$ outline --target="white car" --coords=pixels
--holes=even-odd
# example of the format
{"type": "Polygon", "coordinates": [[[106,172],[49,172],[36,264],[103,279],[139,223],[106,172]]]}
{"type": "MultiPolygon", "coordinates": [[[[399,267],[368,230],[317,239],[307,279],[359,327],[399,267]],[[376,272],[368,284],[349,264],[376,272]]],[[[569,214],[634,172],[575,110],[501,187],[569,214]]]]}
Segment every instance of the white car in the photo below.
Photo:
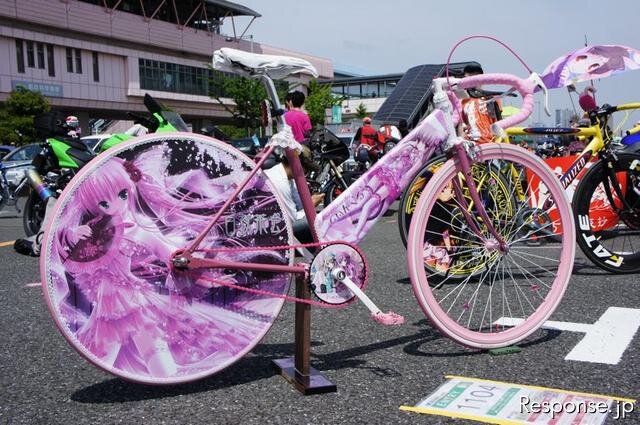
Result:
{"type": "Polygon", "coordinates": [[[9,167],[6,171],[5,175],[10,187],[16,188],[24,177],[24,173],[28,168],[33,168],[32,163],[33,158],[43,149],[38,143],[18,147],[5,156],[2,160],[3,165],[9,167]]]}

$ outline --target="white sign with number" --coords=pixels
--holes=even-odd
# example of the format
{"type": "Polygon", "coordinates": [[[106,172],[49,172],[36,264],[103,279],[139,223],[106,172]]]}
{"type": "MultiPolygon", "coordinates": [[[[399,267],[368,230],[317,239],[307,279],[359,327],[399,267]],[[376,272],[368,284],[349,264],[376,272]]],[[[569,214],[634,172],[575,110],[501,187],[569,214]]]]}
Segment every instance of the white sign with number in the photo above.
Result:
{"type": "Polygon", "coordinates": [[[414,407],[402,406],[400,409],[414,412],[474,420],[487,423],[506,424],[594,425],[603,423],[609,413],[616,419],[622,419],[633,410],[635,400],[566,391],[555,389],[514,384],[471,378],[448,376],[449,380],[443,384],[434,392],[414,407]]]}

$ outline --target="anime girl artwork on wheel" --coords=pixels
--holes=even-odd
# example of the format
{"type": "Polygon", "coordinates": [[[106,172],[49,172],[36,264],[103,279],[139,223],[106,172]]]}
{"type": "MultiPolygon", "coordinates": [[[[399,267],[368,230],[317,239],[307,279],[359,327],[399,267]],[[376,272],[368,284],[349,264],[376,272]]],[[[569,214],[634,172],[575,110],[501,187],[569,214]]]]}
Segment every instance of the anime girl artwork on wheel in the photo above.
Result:
{"type": "MultiPolygon", "coordinates": [[[[210,211],[225,201],[234,186],[227,180],[244,167],[229,158],[212,158],[200,146],[183,147],[167,152],[159,145],[137,152],[132,159],[112,158],[78,188],[77,204],[64,207],[71,213],[65,215],[68,221],[55,236],[54,248],[57,252],[56,294],[55,307],[59,310],[69,332],[67,337],[75,338],[87,351],[85,355],[95,356],[105,368],[114,368],[140,376],[174,379],[185,373],[191,374],[208,369],[208,364],[222,362],[236,353],[219,348],[227,345],[242,346],[241,340],[249,341],[262,331],[260,316],[274,313],[263,309],[250,294],[236,293],[228,288],[215,288],[192,277],[186,279],[164,262],[174,251],[183,246],[205,227],[210,211]],[[252,320],[247,311],[253,311],[257,320],[252,320]],[[226,175],[215,174],[232,170],[226,175]],[[210,166],[199,169],[203,163],[210,166]]],[[[262,220],[247,221],[247,217],[228,215],[224,225],[212,230],[212,234],[231,233],[215,242],[229,247],[245,245],[261,233],[263,239],[274,245],[279,234],[286,234],[286,226],[281,216],[270,214],[276,200],[263,190],[264,181],[256,180],[252,195],[237,203],[237,212],[252,208],[262,220]],[[229,233],[229,221],[234,222],[229,233]]],[[[264,285],[264,276],[236,273],[227,275],[216,271],[205,276],[230,280],[237,284],[255,285],[258,277],[264,285]]],[[[260,261],[284,264],[288,262],[288,255],[251,251],[245,257],[260,257],[260,261]]],[[[274,290],[282,290],[282,284],[276,276],[274,290]]],[[[215,258],[224,258],[220,252],[215,258]]]]}

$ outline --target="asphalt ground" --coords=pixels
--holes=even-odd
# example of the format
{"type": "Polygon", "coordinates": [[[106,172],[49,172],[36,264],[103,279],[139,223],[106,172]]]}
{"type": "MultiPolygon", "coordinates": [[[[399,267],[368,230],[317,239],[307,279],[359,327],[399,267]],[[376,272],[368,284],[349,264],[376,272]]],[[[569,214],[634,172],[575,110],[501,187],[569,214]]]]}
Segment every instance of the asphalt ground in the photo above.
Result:
{"type": "MultiPolygon", "coordinates": [[[[256,424],[275,423],[298,424],[404,424],[477,423],[468,421],[400,411],[400,405],[415,405],[443,383],[446,374],[631,398],[640,397],[640,337],[636,334],[619,363],[615,365],[564,360],[565,356],[585,335],[576,332],[539,330],[521,344],[521,353],[497,356],[459,346],[431,327],[414,299],[407,273],[405,252],[399,237],[394,216],[384,218],[361,245],[369,259],[372,275],[367,292],[383,310],[393,310],[405,316],[407,324],[397,327],[384,327],[369,320],[366,308],[359,303],[342,310],[312,308],[312,365],[337,385],[337,393],[303,396],[273,370],[272,360],[293,355],[293,303],[288,303],[262,343],[250,354],[221,373],[194,383],[169,387],[146,386],[127,382],[102,372],[81,358],[65,341],[54,325],[45,305],[40,287],[28,284],[40,281],[38,259],[17,255],[10,246],[0,247],[0,423],[5,424],[203,424],[256,424]]],[[[571,283],[552,320],[593,324],[610,307],[640,308],[639,275],[614,276],[600,271],[579,253],[571,283]]],[[[21,220],[0,213],[0,242],[12,240],[21,235],[21,220]]],[[[640,424],[640,415],[635,411],[624,420],[616,420],[610,414],[606,423],[640,424]]]]}

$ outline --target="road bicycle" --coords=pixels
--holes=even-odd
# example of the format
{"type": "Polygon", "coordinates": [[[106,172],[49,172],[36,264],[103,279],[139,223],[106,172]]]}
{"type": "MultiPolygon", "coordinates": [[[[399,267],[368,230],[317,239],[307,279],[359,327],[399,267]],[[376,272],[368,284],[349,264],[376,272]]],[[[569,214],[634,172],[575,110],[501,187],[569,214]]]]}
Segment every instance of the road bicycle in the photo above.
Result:
{"type": "Polygon", "coordinates": [[[293,58],[258,55],[224,48],[214,53],[214,67],[263,81],[272,104],[278,130],[256,163],[226,144],[202,135],[179,133],[147,135],[114,147],[85,166],[67,186],[55,206],[43,244],[41,270],[45,298],[57,326],[69,343],[92,364],[125,379],[143,383],[168,384],[191,381],[216,373],[243,357],[263,338],[287,300],[340,309],[358,298],[370,311],[372,319],[384,325],[402,324],[404,318],[392,312],[383,313],[364,292],[369,276],[368,260],[357,245],[439,147],[451,155],[434,176],[419,200],[409,236],[408,269],[414,293],[423,311],[444,334],[469,347],[492,348],[513,344],[537,330],[559,304],[571,274],[575,250],[575,232],[570,206],[558,180],[542,161],[519,147],[504,145],[475,146],[456,135],[446,91],[451,84],[462,88],[493,83],[515,87],[524,97],[522,112],[500,123],[507,127],[531,114],[535,75],[526,80],[504,74],[487,74],[443,83],[438,95],[444,110],[436,110],[322,211],[316,214],[298,155],[299,146],[284,122],[272,78],[315,71],[309,63],[293,58]],[[538,177],[548,188],[549,198],[557,209],[558,242],[541,248],[527,244],[541,229],[523,228],[497,208],[484,202],[472,178],[471,165],[495,162],[516,163],[538,177]],[[302,223],[291,222],[278,192],[260,168],[274,150],[284,150],[302,200],[311,241],[306,241],[296,232],[302,223]],[[450,286],[430,287],[424,265],[453,251],[471,250],[486,258],[480,278],[450,286]],[[304,276],[317,300],[308,300],[286,295],[293,275],[304,276]],[[445,224],[425,242],[425,229],[430,217],[438,217],[445,224]],[[502,325],[501,317],[518,317],[524,320],[509,328],[502,325]],[[296,263],[295,252],[303,256],[296,263]]]}
{"type": "MultiPolygon", "coordinates": [[[[613,143],[613,135],[608,126],[612,113],[640,108],[640,102],[614,106],[606,105],[589,113],[590,125],[586,127],[568,128],[507,128],[505,137],[497,142],[511,142],[510,137],[539,135],[570,136],[591,139],[569,168],[559,177],[562,185],[566,189],[575,181],[585,167],[591,166],[580,178],[573,195],[573,208],[578,232],[577,243],[586,256],[598,267],[613,273],[637,273],[640,269],[640,154],[629,150],[623,152],[616,149],[613,143]]],[[[510,213],[516,205],[505,200],[510,185],[514,185],[515,201],[525,203],[524,188],[535,180],[511,168],[493,166],[476,172],[476,178],[486,182],[494,181],[498,184],[491,188],[491,200],[499,203],[510,213]]],[[[403,194],[398,211],[398,221],[401,236],[406,245],[408,230],[416,203],[433,169],[443,162],[445,158],[434,158],[411,183],[403,194]]],[[[475,270],[458,266],[454,268],[447,274],[432,270],[433,280],[464,278],[475,270]]],[[[545,210],[544,203],[538,199],[537,206],[545,210]]],[[[638,130],[634,128],[629,131],[631,135],[638,130]]]]}

